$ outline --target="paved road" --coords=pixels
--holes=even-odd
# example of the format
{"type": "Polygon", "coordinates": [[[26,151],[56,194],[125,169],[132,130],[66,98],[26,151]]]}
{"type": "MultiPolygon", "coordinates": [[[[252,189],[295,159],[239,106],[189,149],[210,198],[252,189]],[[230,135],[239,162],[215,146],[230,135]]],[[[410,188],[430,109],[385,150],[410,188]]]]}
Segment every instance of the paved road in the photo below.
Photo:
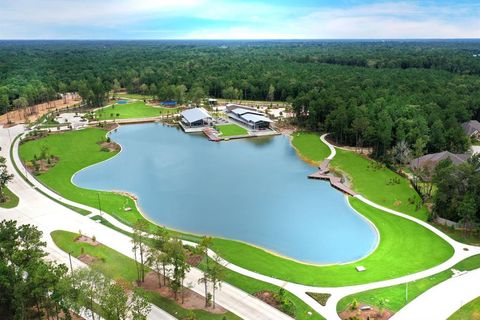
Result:
{"type": "Polygon", "coordinates": [[[392,317],[393,320],[402,319],[446,319],[465,304],[479,296],[480,272],[480,268],[459,276],[451,278],[439,284],[421,295],[408,304],[392,317]],[[425,315],[423,318],[421,315],[425,315]]]}
{"type": "MultiPolygon", "coordinates": [[[[55,230],[64,230],[74,232],[81,230],[84,235],[91,236],[95,235],[98,241],[127,256],[133,258],[131,239],[123,234],[104,226],[61,205],[49,199],[38,192],[24,181],[11,166],[10,160],[7,156],[9,148],[10,140],[7,130],[0,128],[0,141],[2,148],[1,154],[6,157],[10,170],[14,175],[14,180],[9,184],[9,188],[21,199],[17,208],[0,210],[0,218],[5,219],[14,219],[23,224],[28,223],[37,226],[44,234],[44,239],[47,243],[47,250],[51,258],[68,265],[68,255],[61,251],[52,241],[50,233],[55,230]]],[[[217,294],[217,303],[241,317],[245,319],[291,319],[290,317],[241,290],[224,282],[221,289],[217,294]]],[[[204,290],[203,285],[197,282],[202,277],[201,270],[193,268],[186,276],[186,283],[194,291],[202,295],[204,290]]],[[[164,312],[155,309],[149,319],[168,319],[164,312]]],[[[19,125],[10,129],[10,134],[12,138],[23,130],[19,125]]]]}

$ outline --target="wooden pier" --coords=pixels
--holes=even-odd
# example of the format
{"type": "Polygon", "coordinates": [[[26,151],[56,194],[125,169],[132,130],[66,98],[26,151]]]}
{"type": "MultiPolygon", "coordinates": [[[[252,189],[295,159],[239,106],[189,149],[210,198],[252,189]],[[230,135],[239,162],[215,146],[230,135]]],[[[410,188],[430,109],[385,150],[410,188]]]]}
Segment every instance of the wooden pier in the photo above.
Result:
{"type": "Polygon", "coordinates": [[[326,180],[330,182],[331,186],[340,191],[351,196],[354,196],[358,194],[352,190],[341,182],[341,178],[338,177],[325,174],[322,170],[320,170],[308,176],[311,179],[326,180]]]}
{"type": "Polygon", "coordinates": [[[215,129],[208,127],[204,129],[203,128],[203,133],[207,136],[210,141],[212,141],[217,142],[222,140],[222,139],[218,137],[218,131],[215,130],[215,129]]]}
{"type": "Polygon", "coordinates": [[[319,172],[323,174],[325,174],[329,173],[329,164],[331,160],[332,159],[325,159],[319,166],[319,172]]]}

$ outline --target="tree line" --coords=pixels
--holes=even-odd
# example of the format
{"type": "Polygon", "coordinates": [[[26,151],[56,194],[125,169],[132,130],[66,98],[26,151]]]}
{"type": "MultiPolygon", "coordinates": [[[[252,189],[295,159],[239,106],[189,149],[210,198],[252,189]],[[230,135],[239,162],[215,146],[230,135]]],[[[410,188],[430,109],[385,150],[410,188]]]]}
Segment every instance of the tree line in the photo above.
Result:
{"type": "Polygon", "coordinates": [[[298,124],[312,130],[332,132],[340,143],[373,148],[375,157],[383,159],[391,148],[404,140],[416,155],[444,150],[463,153],[468,147],[468,142],[459,125],[463,122],[472,119],[480,119],[480,55],[480,41],[398,41],[375,42],[297,41],[163,41],[90,41],[82,42],[68,41],[0,42],[0,90],[0,112],[43,101],[65,92],[79,92],[87,105],[94,107],[102,105],[111,91],[117,92],[124,87],[128,92],[150,95],[156,99],[197,103],[205,96],[230,99],[273,100],[292,102],[298,124]]]}

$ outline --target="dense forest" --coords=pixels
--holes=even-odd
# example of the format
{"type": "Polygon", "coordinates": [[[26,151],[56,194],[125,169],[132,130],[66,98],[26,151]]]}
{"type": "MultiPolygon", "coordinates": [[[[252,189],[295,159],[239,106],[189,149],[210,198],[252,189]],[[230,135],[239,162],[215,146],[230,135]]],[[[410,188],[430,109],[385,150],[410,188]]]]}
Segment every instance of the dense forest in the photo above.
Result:
{"type": "Polygon", "coordinates": [[[480,119],[480,41],[433,41],[426,41],[170,41],[0,41],[0,112],[52,99],[64,92],[77,91],[89,106],[103,105],[109,91],[124,88],[129,92],[149,94],[161,99],[189,100],[194,101],[204,96],[232,99],[278,100],[291,102],[300,125],[312,130],[333,132],[339,142],[352,145],[373,147],[376,158],[385,159],[391,148],[401,142],[405,142],[415,155],[444,150],[466,152],[469,142],[459,125],[466,120],[480,119]]]}

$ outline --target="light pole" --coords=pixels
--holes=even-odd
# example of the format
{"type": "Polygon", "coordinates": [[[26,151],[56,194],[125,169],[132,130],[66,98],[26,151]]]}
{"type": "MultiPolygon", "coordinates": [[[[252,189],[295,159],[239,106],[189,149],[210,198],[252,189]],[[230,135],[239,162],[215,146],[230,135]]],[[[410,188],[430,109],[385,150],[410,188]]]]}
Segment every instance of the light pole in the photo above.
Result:
{"type": "Polygon", "coordinates": [[[406,282],[406,290],[405,297],[405,301],[408,302],[408,282],[406,282]]]}
{"type": "Polygon", "coordinates": [[[68,252],[69,257],[69,261],[70,265],[71,274],[73,277],[73,269],[71,257],[71,252],[68,252]]]}
{"type": "Polygon", "coordinates": [[[97,194],[98,200],[98,204],[99,208],[100,216],[102,216],[102,212],[101,205],[100,196],[98,192],[97,194]]]}

